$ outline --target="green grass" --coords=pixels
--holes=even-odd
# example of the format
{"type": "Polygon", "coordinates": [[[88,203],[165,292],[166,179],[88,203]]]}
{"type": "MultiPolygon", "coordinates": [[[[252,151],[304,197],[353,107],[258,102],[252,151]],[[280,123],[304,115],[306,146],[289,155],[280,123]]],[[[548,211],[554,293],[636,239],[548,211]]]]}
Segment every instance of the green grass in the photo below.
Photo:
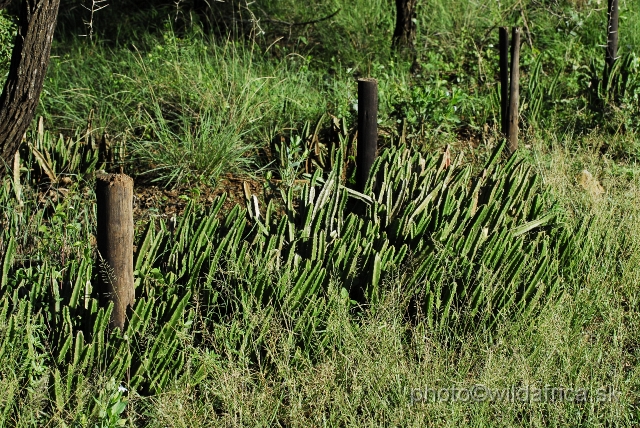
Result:
{"type": "MultiPolygon", "coordinates": [[[[21,150],[21,187],[7,175],[0,190],[0,328],[0,425],[10,426],[507,426],[638,426],[640,237],[639,96],[638,68],[640,5],[636,0],[621,3],[621,52],[632,54],[625,96],[617,100],[590,85],[603,72],[604,8],[597,1],[419,2],[417,57],[391,51],[394,14],[392,2],[321,0],[312,3],[267,0],[248,5],[259,23],[238,23],[236,37],[204,33],[189,15],[122,3],[138,33],[106,23],[117,11],[105,11],[94,40],[78,39],[78,17],[65,9],[39,109],[45,127],[31,129],[21,150]],[[140,183],[175,187],[192,201],[174,226],[157,218],[137,223],[136,254],[137,307],[126,334],[106,330],[109,308],[100,308],[93,287],[101,271],[96,263],[94,171],[122,167],[140,183]],[[499,142],[496,25],[523,25],[526,18],[533,48],[523,36],[520,167],[504,170],[504,157],[482,182],[486,219],[475,215],[473,189],[499,142]],[[403,145],[424,157],[427,173],[419,173],[420,158],[388,158],[368,196],[379,199],[366,209],[352,210],[343,205],[359,196],[330,183],[335,178],[349,188],[355,132],[356,77],[373,76],[379,80],[381,146],[386,150],[403,145]],[[496,391],[514,388],[582,388],[592,393],[611,387],[618,398],[610,402],[543,401],[420,402],[421,391],[476,385],[496,391]],[[263,184],[257,203],[231,209],[219,199],[206,202],[191,186],[216,187],[229,173],[263,184]],[[107,163],[94,145],[104,135],[116,150],[116,163],[107,163]],[[308,186],[299,184],[307,155],[320,167],[308,186]],[[462,161],[449,169],[439,168],[444,146],[462,161]],[[341,9],[334,18],[311,25],[290,26],[274,21],[305,22],[341,9]],[[421,213],[414,214],[425,187],[435,196],[421,213]],[[583,170],[588,170],[603,189],[583,181],[583,170]],[[494,260],[484,256],[503,247],[512,249],[494,260]],[[539,299],[525,298],[529,285],[539,299]],[[546,218],[541,228],[526,222],[546,218]]],[[[0,15],[0,41],[9,27],[0,15]]]]}
{"type": "MultiPolygon", "coordinates": [[[[221,172],[245,173],[266,166],[272,159],[264,151],[276,136],[292,137],[308,122],[315,123],[324,112],[346,120],[349,127],[355,122],[355,77],[373,76],[379,80],[380,125],[388,137],[409,139],[414,147],[429,150],[470,136],[478,141],[489,137],[485,127],[495,128],[498,121],[497,25],[528,25],[523,35],[521,113],[527,136],[539,129],[573,130],[580,135],[604,128],[637,130],[640,92],[637,32],[632,31],[639,20],[636,4],[628,1],[621,6],[620,53],[632,55],[625,95],[615,106],[595,94],[604,63],[603,40],[604,11],[581,2],[546,6],[538,2],[432,2],[420,4],[416,58],[419,69],[412,68],[412,58],[391,52],[390,41],[394,22],[393,7],[385,3],[348,3],[320,1],[309,7],[293,2],[263,2],[252,9],[259,23],[243,28],[250,36],[237,40],[220,35],[204,36],[196,23],[179,14],[159,27],[158,18],[148,24],[153,31],[123,42],[113,42],[113,31],[89,42],[66,34],[56,45],[40,110],[50,128],[68,130],[84,127],[91,116],[95,134],[108,133],[113,140],[128,147],[125,158],[128,171],[170,186],[198,182],[215,183],[221,172]],[[312,25],[288,27],[273,20],[303,23],[339,10],[335,18],[312,25]]],[[[625,155],[635,156],[633,149],[625,155]]]]}
{"type": "MultiPolygon", "coordinates": [[[[2,197],[6,221],[11,224],[0,241],[4,253],[10,236],[16,237],[18,248],[7,289],[30,290],[35,310],[11,308],[17,294],[9,293],[3,297],[14,323],[3,315],[2,334],[6,341],[2,349],[2,377],[8,393],[2,406],[5,422],[20,426],[101,423],[114,416],[100,411],[125,402],[127,423],[135,426],[286,425],[363,425],[486,424],[499,419],[503,425],[572,426],[596,425],[602,421],[631,426],[637,423],[637,409],[638,275],[637,268],[640,240],[636,227],[640,194],[638,175],[634,166],[595,156],[589,142],[568,138],[558,141],[551,135],[523,151],[565,213],[568,226],[592,217],[592,224],[580,244],[581,262],[562,276],[559,293],[553,294],[541,309],[528,314],[504,316],[494,329],[483,323],[470,323],[463,305],[445,328],[432,326],[426,315],[407,316],[407,300],[412,294],[407,282],[407,269],[386,271],[379,300],[357,311],[341,289],[345,284],[334,276],[326,288],[309,302],[312,312],[292,310],[285,305],[266,305],[252,297],[255,284],[282,284],[285,295],[296,269],[271,266],[262,251],[241,257],[229,250],[214,279],[198,275],[220,293],[217,298],[208,293],[194,294],[175,330],[176,361],[181,361],[161,390],[148,391],[146,382],[124,395],[117,391],[118,377],[113,378],[106,353],[104,363],[85,375],[81,348],[78,363],[69,355],[60,360],[60,338],[73,324],[79,327],[87,315],[82,298],[75,310],[68,299],[69,286],[86,281],[76,264],[91,254],[92,210],[80,210],[91,182],[78,181],[62,202],[47,199],[39,204],[27,186],[23,194],[24,207],[18,208],[11,192],[2,197]],[[476,384],[499,390],[514,386],[582,388],[596,393],[601,387],[612,387],[618,394],[618,401],[598,403],[552,402],[414,403],[418,389],[471,388],[476,384]],[[576,178],[584,168],[594,173],[607,191],[596,198],[578,184],[576,178]],[[78,319],[68,324],[56,312],[50,284],[60,284],[61,307],[69,307],[78,319]],[[56,369],[60,374],[60,392],[55,388],[56,369]]],[[[140,268],[138,298],[160,304],[183,292],[185,281],[180,279],[181,259],[165,253],[156,273],[140,268]]],[[[127,345],[133,354],[149,352],[157,337],[164,342],[163,323],[154,321],[168,318],[160,305],[147,328],[131,338],[127,345]]],[[[456,270],[443,270],[442,285],[459,280],[456,270]]],[[[186,229],[186,245],[196,245],[195,230],[186,229]]],[[[114,353],[122,343],[117,334],[110,337],[114,353]]],[[[494,275],[487,271],[485,286],[493,287],[494,275]]],[[[118,379],[130,388],[128,376],[118,379]]],[[[91,334],[85,333],[86,344],[92,343],[91,334]]]]}
{"type": "Polygon", "coordinates": [[[306,73],[306,61],[299,56],[290,56],[283,62],[261,61],[257,46],[231,43],[210,45],[192,35],[187,39],[180,39],[168,30],[163,39],[147,50],[120,48],[114,51],[99,45],[77,46],[72,54],[67,54],[51,66],[41,110],[46,121],[56,127],[83,128],[91,111],[95,112],[93,124],[95,134],[109,133],[114,141],[127,141],[126,163],[138,174],[149,176],[166,184],[203,182],[213,184],[222,172],[248,172],[256,162],[256,149],[269,143],[281,125],[278,120],[285,117],[285,125],[294,126],[319,115],[323,107],[306,73]],[[82,68],[76,68],[74,61],[83,57],[82,68]],[[95,70],[95,74],[87,74],[85,66],[95,70]]]}
{"type": "MultiPolygon", "coordinates": [[[[610,297],[606,322],[598,322],[595,332],[584,333],[582,307],[593,305],[593,296],[561,299],[534,319],[518,319],[503,325],[490,337],[479,330],[461,336],[435,335],[423,326],[411,326],[405,321],[401,295],[391,292],[374,313],[355,323],[345,310],[336,305],[327,328],[335,339],[310,358],[299,355],[292,344],[287,315],[267,318],[260,312],[252,314],[256,322],[266,324],[267,355],[258,367],[244,362],[242,355],[225,354],[223,347],[221,357],[203,357],[210,366],[203,394],[196,399],[192,389],[185,385],[157,398],[139,401],[142,410],[151,407],[154,420],[170,426],[181,426],[178,421],[188,418],[191,426],[205,426],[212,420],[221,425],[294,425],[421,426],[435,424],[439,426],[485,425],[497,422],[502,426],[590,426],[605,423],[632,425],[638,418],[631,409],[636,398],[632,389],[626,389],[630,378],[637,378],[637,369],[629,368],[624,345],[633,344],[638,321],[624,322],[626,312],[617,307],[621,296],[610,297]],[[612,386],[620,392],[620,400],[612,403],[590,404],[551,402],[538,403],[506,402],[483,403],[411,402],[416,390],[457,387],[470,389],[475,385],[484,385],[494,390],[526,385],[542,389],[546,385],[563,385],[595,391],[603,385],[612,386]],[[611,344],[611,335],[617,336],[617,344],[611,344]],[[214,415],[212,408],[220,409],[214,415]]],[[[244,323],[241,328],[252,330],[244,323]]]]}

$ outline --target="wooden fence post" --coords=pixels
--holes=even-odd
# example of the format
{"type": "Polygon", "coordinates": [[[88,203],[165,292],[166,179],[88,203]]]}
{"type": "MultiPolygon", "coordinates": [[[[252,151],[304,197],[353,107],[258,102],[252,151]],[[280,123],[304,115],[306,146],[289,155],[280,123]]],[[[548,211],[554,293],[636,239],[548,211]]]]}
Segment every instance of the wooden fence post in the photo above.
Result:
{"type": "Polygon", "coordinates": [[[508,132],[509,114],[509,94],[510,90],[509,85],[509,36],[507,27],[499,27],[499,57],[501,100],[501,131],[506,138],[508,132]]]}
{"type": "Polygon", "coordinates": [[[377,148],[377,117],[378,101],[377,80],[370,78],[358,79],[358,133],[356,161],[356,190],[360,192],[364,191],[370,170],[375,160],[377,148]]]}
{"type": "Polygon", "coordinates": [[[519,67],[520,45],[520,30],[517,26],[512,29],[511,56],[510,94],[508,133],[507,134],[509,151],[512,153],[516,151],[518,147],[519,115],[519,67]]]}
{"type": "Polygon", "coordinates": [[[107,297],[114,305],[110,323],[111,328],[119,327],[123,331],[128,307],[133,307],[135,300],[133,269],[133,241],[134,235],[133,212],[133,180],[125,174],[98,174],[96,178],[97,220],[97,241],[101,267],[100,277],[101,286],[100,291],[101,297],[107,297]]]}

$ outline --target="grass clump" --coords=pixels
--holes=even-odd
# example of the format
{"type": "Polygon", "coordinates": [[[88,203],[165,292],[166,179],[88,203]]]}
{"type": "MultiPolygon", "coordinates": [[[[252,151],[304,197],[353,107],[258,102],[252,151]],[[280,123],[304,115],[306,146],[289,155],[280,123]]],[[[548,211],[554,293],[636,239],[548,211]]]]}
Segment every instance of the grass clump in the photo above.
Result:
{"type": "Polygon", "coordinates": [[[121,48],[111,54],[119,60],[107,59],[109,49],[98,44],[81,48],[72,55],[67,53],[62,61],[52,66],[42,109],[45,119],[55,127],[83,127],[87,119],[77,112],[92,112],[93,128],[98,137],[106,131],[113,141],[126,142],[126,166],[136,175],[169,185],[201,182],[213,185],[221,173],[248,173],[253,165],[258,164],[258,152],[279,130],[284,123],[293,126],[318,115],[323,107],[304,72],[307,66],[305,59],[295,54],[281,62],[256,60],[258,47],[250,44],[227,43],[210,45],[194,36],[183,39],[168,31],[162,40],[150,38],[142,43],[147,47],[132,50],[121,48]],[[79,69],[72,64],[76,55],[85,56],[84,65],[79,69]],[[100,70],[99,77],[84,74],[85,66],[100,70]]]}

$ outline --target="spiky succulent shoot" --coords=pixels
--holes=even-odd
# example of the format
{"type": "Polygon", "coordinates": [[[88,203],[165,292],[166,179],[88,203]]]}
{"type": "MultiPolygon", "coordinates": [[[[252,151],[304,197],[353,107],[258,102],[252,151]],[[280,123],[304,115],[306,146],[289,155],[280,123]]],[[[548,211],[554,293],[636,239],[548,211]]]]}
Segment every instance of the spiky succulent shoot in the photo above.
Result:
{"type": "MultiPolygon", "coordinates": [[[[302,350],[322,334],[326,310],[325,297],[330,281],[339,281],[355,302],[376,305],[389,283],[401,283],[408,297],[433,328],[446,328],[463,315],[468,321],[483,322],[490,328],[501,316],[539,308],[559,288],[564,273],[571,270],[580,257],[575,244],[581,232],[564,228],[537,177],[522,159],[515,155],[501,164],[503,146],[497,148],[483,170],[475,177],[471,166],[462,166],[460,157],[450,164],[444,156],[424,157],[403,147],[385,150],[375,163],[363,195],[346,188],[340,181],[344,164],[343,150],[336,150],[332,171],[326,176],[318,169],[296,198],[293,189],[282,190],[283,213],[277,214],[273,201],[262,207],[251,197],[246,210],[238,206],[222,216],[223,195],[205,213],[191,202],[173,229],[161,222],[150,222],[139,243],[135,258],[137,301],[125,332],[107,330],[111,307],[101,307],[92,287],[99,272],[89,244],[62,266],[43,260],[15,262],[19,221],[11,221],[4,234],[0,306],[0,324],[4,328],[0,354],[10,351],[18,324],[48,325],[44,337],[56,358],[54,376],[49,381],[54,402],[67,406],[75,388],[97,371],[117,380],[128,376],[129,386],[143,392],[159,392],[182,376],[189,376],[189,383],[197,383],[202,373],[196,368],[186,369],[182,336],[199,337],[191,328],[196,315],[206,324],[256,302],[292,314],[302,350]]],[[[9,185],[4,185],[0,198],[7,207],[12,194],[9,185]]],[[[33,374],[27,370],[21,374],[27,380],[33,374]]]]}

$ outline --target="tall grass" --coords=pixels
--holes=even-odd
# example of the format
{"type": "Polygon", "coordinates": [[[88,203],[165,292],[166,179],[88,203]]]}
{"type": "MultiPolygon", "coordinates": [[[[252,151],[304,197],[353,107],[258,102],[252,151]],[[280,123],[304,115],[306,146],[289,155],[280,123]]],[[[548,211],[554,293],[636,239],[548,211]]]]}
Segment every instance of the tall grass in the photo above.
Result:
{"type": "Polygon", "coordinates": [[[93,110],[95,133],[109,133],[112,139],[127,142],[129,155],[126,161],[129,171],[137,175],[146,175],[167,185],[201,182],[213,183],[222,172],[249,172],[249,165],[255,165],[257,149],[267,145],[272,137],[283,128],[295,128],[305,121],[319,116],[324,106],[316,88],[311,83],[306,60],[299,55],[288,55],[280,61],[260,60],[265,49],[251,43],[226,42],[209,44],[203,39],[193,36],[180,38],[168,30],[160,41],[150,38],[142,42],[143,48],[117,48],[111,52],[98,42],[93,45],[78,45],[75,51],[52,64],[41,109],[47,121],[57,128],[82,127],[93,110]],[[82,64],[75,63],[82,57],[82,64]]]}
{"type": "Polygon", "coordinates": [[[269,345],[264,358],[257,367],[244,359],[245,351],[238,355],[223,347],[214,347],[215,355],[200,354],[208,374],[197,399],[188,385],[178,386],[172,393],[135,402],[158,423],[179,427],[189,414],[191,426],[223,425],[342,426],[490,426],[499,421],[500,426],[596,426],[605,423],[632,427],[638,418],[634,405],[637,399],[633,387],[638,381],[637,369],[632,366],[624,349],[636,341],[637,321],[621,323],[622,310],[616,309],[609,315],[618,319],[592,335],[572,319],[592,302],[593,297],[563,298],[534,319],[521,318],[502,326],[493,335],[474,330],[463,336],[435,335],[422,325],[411,325],[405,320],[401,295],[393,292],[361,321],[354,322],[337,298],[330,311],[330,320],[326,327],[334,339],[309,356],[299,353],[293,345],[287,314],[268,315],[262,310],[252,311],[249,322],[234,320],[246,334],[262,335],[269,345]],[[600,403],[499,401],[485,402],[420,401],[418,391],[455,387],[469,388],[481,384],[494,390],[528,386],[540,388],[562,385],[596,391],[603,386],[615,388],[619,395],[618,401],[600,403]],[[609,339],[613,334],[619,339],[614,343],[609,339]]]}
{"type": "MultiPolygon", "coordinates": [[[[532,1],[519,2],[467,1],[420,3],[418,10],[418,34],[415,57],[391,51],[395,7],[387,2],[364,2],[318,1],[309,6],[296,2],[263,1],[247,5],[258,20],[244,40],[204,34],[195,21],[178,12],[160,33],[142,35],[132,41],[115,43],[99,37],[89,42],[75,38],[56,45],[41,108],[49,124],[61,130],[84,127],[88,117],[93,116],[95,133],[105,132],[128,147],[130,171],[168,185],[200,181],[214,182],[220,173],[248,171],[253,164],[264,168],[272,159],[262,157],[274,136],[297,134],[305,122],[315,123],[326,112],[353,124],[356,104],[355,78],[369,75],[379,80],[380,124],[385,136],[404,139],[428,150],[471,136],[477,140],[490,137],[484,126],[498,127],[497,25],[525,26],[522,57],[522,119],[528,132],[553,127],[559,131],[573,126],[581,134],[609,125],[591,99],[603,66],[605,10],[583,2],[548,4],[532,1]],[[287,23],[312,21],[338,10],[334,18],[309,25],[291,26],[287,23]]],[[[637,60],[631,69],[626,97],[615,111],[629,129],[638,129],[638,80],[634,78],[637,60]]],[[[637,50],[634,1],[621,5],[621,53],[637,50]]]]}

